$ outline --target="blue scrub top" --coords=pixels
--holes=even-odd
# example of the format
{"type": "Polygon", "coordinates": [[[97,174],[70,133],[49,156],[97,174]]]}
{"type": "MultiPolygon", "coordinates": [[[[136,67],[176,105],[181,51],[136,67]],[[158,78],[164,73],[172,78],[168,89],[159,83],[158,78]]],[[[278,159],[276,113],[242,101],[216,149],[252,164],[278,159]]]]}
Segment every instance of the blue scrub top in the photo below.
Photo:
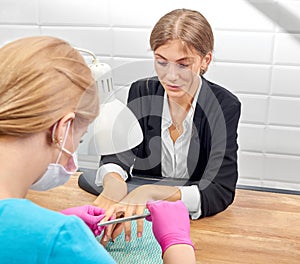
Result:
{"type": "Polygon", "coordinates": [[[81,219],[75,216],[68,216],[41,207],[25,199],[5,199],[0,201],[0,264],[7,264],[19,263],[28,264],[41,263],[84,264],[95,263],[99,264],[103,263],[107,264],[112,263],[116,263],[110,255],[96,239],[91,231],[81,219]]]}

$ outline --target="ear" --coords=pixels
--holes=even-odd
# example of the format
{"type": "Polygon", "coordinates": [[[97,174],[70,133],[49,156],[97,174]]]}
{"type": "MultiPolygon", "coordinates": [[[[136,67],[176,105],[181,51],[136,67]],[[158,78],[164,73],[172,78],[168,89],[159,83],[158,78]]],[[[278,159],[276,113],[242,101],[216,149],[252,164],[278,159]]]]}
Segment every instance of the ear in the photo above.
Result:
{"type": "MultiPolygon", "coordinates": [[[[52,134],[52,142],[55,143],[61,144],[63,138],[66,132],[67,127],[68,123],[73,121],[75,117],[75,113],[74,112],[70,112],[61,118],[55,125],[55,127],[53,127],[52,134]]],[[[73,131],[72,130],[70,127],[69,132],[73,131]]]]}
{"type": "Polygon", "coordinates": [[[204,69],[206,72],[206,70],[208,67],[212,59],[212,53],[210,50],[203,58],[201,64],[201,69],[204,69]]]}

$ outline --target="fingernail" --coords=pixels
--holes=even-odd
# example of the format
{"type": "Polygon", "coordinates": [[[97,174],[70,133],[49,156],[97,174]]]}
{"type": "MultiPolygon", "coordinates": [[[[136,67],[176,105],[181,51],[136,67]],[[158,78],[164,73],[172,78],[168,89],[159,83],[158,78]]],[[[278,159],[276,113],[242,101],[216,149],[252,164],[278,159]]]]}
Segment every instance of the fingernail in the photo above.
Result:
{"type": "Polygon", "coordinates": [[[125,237],[126,242],[129,242],[130,241],[130,237],[131,236],[127,235],[125,237]]]}
{"type": "Polygon", "coordinates": [[[138,238],[141,238],[142,236],[142,232],[138,232],[137,235],[138,238]]]}
{"type": "Polygon", "coordinates": [[[103,239],[103,241],[107,242],[108,240],[108,236],[106,234],[103,239]]]}

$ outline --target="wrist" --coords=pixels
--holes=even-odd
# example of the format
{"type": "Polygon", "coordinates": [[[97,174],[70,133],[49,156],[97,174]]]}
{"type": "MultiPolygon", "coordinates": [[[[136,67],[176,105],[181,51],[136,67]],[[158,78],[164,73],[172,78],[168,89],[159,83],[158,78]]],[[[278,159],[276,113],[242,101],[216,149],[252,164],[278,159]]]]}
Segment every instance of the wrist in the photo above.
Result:
{"type": "Polygon", "coordinates": [[[103,181],[103,188],[102,195],[107,198],[111,200],[117,201],[117,202],[121,200],[125,196],[127,195],[127,185],[126,183],[120,175],[116,173],[109,173],[105,175],[103,181]]]}
{"type": "Polygon", "coordinates": [[[172,233],[172,234],[164,236],[163,240],[162,240],[159,242],[163,253],[170,247],[176,245],[188,245],[192,247],[194,250],[194,246],[189,236],[182,236],[182,234],[176,234],[172,233]]]}
{"type": "Polygon", "coordinates": [[[179,188],[174,186],[167,186],[159,185],[151,184],[153,185],[148,185],[140,186],[144,188],[143,192],[147,194],[148,199],[147,201],[153,200],[154,201],[161,200],[172,201],[176,201],[181,199],[181,192],[179,188]]]}

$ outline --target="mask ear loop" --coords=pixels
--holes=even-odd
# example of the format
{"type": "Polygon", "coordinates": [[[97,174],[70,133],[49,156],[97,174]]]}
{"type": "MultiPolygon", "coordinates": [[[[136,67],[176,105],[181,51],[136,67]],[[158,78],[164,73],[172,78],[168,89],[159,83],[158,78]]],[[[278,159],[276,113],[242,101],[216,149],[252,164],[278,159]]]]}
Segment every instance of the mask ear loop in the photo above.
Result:
{"type": "MultiPolygon", "coordinates": [[[[70,122],[72,121],[69,121],[67,125],[66,131],[62,142],[61,141],[60,151],[56,161],[57,164],[60,159],[64,148],[64,144],[65,145],[69,130],[70,126],[70,122]]],[[[56,140],[54,138],[55,131],[57,126],[57,123],[56,123],[53,128],[52,133],[52,139],[55,143],[56,140]]]]}
{"type": "Polygon", "coordinates": [[[58,141],[55,137],[55,131],[58,123],[56,122],[53,127],[51,136],[52,142],[57,143],[58,143],[58,141]]]}

